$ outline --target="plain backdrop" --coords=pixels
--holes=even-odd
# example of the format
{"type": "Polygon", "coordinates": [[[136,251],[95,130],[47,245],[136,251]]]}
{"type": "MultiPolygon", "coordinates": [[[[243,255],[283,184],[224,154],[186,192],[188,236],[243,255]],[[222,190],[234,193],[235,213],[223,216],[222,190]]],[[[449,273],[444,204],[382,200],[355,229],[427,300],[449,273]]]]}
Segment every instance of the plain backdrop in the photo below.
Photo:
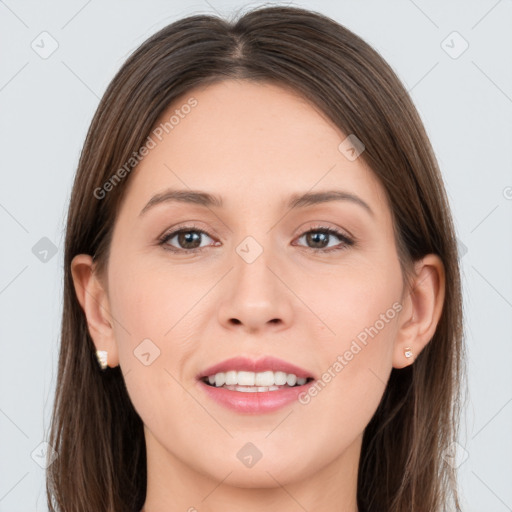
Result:
{"type": "MultiPolygon", "coordinates": [[[[62,305],[62,274],[64,227],[71,186],[86,131],[103,92],[128,55],[153,33],[179,18],[195,13],[217,13],[227,17],[237,9],[247,9],[260,3],[220,0],[186,2],[170,0],[122,1],[75,0],[33,1],[0,0],[0,138],[2,150],[0,196],[1,249],[0,254],[0,367],[0,512],[46,512],[45,477],[41,466],[55,387],[62,305]]],[[[512,184],[512,0],[450,1],[403,0],[389,1],[316,1],[291,3],[327,14],[365,39],[390,63],[409,90],[423,120],[440,164],[455,220],[462,258],[469,395],[457,454],[464,508],[468,512],[503,512],[512,510],[512,184]]]]}

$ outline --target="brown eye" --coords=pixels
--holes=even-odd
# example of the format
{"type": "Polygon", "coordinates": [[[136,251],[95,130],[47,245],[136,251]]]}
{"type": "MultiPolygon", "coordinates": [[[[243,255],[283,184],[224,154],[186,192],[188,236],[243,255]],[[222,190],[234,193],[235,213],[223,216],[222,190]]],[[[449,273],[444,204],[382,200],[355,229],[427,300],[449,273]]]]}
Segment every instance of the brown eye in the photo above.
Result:
{"type": "Polygon", "coordinates": [[[307,248],[322,252],[330,252],[344,249],[354,244],[354,241],[343,233],[335,229],[327,227],[317,227],[302,234],[298,239],[305,238],[307,248]],[[330,242],[333,238],[341,241],[333,246],[329,247],[330,242]]]}
{"type": "Polygon", "coordinates": [[[197,229],[192,226],[186,226],[165,235],[160,239],[160,245],[164,246],[166,249],[178,252],[192,252],[201,250],[206,247],[201,247],[201,244],[205,236],[211,239],[211,237],[205,231],[197,229]],[[174,243],[170,243],[173,239],[177,239],[174,243]]]}

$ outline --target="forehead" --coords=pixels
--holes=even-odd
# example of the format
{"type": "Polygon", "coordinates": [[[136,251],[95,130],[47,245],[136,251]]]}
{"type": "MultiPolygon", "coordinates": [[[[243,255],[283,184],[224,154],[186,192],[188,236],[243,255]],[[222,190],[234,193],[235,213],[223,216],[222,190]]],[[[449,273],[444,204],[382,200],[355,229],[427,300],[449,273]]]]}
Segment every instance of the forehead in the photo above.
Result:
{"type": "Polygon", "coordinates": [[[282,203],[284,196],[319,189],[340,188],[365,197],[378,210],[383,198],[383,189],[375,176],[362,159],[349,160],[338,147],[347,137],[323,113],[295,91],[275,84],[251,82],[247,80],[228,80],[193,89],[174,101],[163,113],[150,134],[154,144],[136,168],[131,177],[127,200],[140,203],[166,188],[201,189],[223,197],[226,207],[243,197],[251,202],[282,203]]]}

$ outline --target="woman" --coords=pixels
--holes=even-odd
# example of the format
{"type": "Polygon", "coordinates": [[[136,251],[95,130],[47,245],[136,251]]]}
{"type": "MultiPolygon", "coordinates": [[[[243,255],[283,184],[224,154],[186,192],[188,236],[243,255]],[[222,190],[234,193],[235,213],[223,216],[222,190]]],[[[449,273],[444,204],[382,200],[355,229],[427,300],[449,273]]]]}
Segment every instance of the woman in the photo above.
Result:
{"type": "Polygon", "coordinates": [[[192,16],[168,25],[150,38],[123,64],[101,101],[85,141],[71,196],[66,236],[64,305],[59,370],[50,441],[60,455],[48,469],[48,501],[51,511],[257,511],[426,511],[459,510],[455,471],[444,459],[456,438],[463,362],[461,292],[454,228],[435,156],[411,98],[387,63],[361,38],[322,14],[291,7],[258,8],[231,22],[210,16],[192,16]]]}

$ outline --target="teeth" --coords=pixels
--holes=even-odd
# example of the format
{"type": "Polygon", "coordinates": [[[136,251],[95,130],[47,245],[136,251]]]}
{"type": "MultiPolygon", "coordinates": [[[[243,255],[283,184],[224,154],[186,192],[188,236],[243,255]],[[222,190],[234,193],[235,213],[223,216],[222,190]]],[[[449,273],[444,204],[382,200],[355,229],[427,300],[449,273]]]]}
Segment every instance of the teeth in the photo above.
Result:
{"type": "Polygon", "coordinates": [[[223,386],[225,382],[225,373],[221,372],[215,375],[215,386],[218,387],[223,386]]]}
{"type": "Polygon", "coordinates": [[[237,382],[237,372],[235,371],[229,371],[227,372],[226,373],[226,380],[225,384],[228,385],[235,385],[237,382]]]}
{"type": "Polygon", "coordinates": [[[285,385],[287,381],[287,374],[284,372],[279,371],[274,373],[274,381],[276,385],[285,385]]]}
{"type": "Polygon", "coordinates": [[[255,384],[255,373],[251,372],[243,371],[239,371],[237,375],[237,382],[239,385],[250,386],[254,386],[255,384]]]}
{"type": "Polygon", "coordinates": [[[271,386],[275,384],[274,373],[275,372],[269,371],[264,371],[266,372],[256,373],[255,376],[255,385],[257,386],[261,386],[266,387],[271,386]]]}
{"type": "Polygon", "coordinates": [[[220,372],[214,375],[207,376],[209,384],[219,387],[223,386],[226,388],[244,392],[264,391],[276,389],[280,389],[276,386],[288,386],[292,387],[296,385],[300,386],[306,384],[307,378],[299,378],[294,374],[290,374],[280,371],[275,372],[271,371],[258,372],[258,373],[246,371],[236,371],[232,370],[225,372],[220,372]]]}
{"type": "Polygon", "coordinates": [[[271,386],[267,387],[263,386],[254,387],[244,386],[231,385],[229,386],[222,386],[226,389],[235,391],[246,392],[263,392],[279,390],[280,388],[281,387],[275,386],[271,386]]]}
{"type": "Polygon", "coordinates": [[[288,374],[287,377],[287,383],[289,386],[293,386],[295,385],[297,381],[297,377],[293,374],[288,374]]]}

